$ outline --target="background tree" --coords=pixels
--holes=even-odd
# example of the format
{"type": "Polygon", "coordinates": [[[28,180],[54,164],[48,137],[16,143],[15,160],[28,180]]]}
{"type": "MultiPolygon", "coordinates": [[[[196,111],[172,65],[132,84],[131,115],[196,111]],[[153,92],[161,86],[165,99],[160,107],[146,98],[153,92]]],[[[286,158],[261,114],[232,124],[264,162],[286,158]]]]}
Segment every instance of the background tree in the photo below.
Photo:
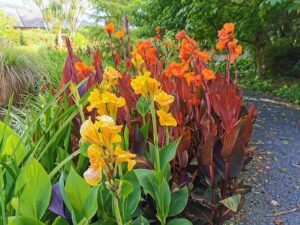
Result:
{"type": "Polygon", "coordinates": [[[122,25],[123,21],[123,17],[126,15],[130,19],[132,14],[137,10],[141,9],[145,2],[145,0],[109,0],[111,1],[103,0],[93,0],[94,5],[96,8],[95,15],[96,19],[108,21],[109,20],[113,22],[118,26],[122,25]]]}
{"type": "Polygon", "coordinates": [[[208,2],[204,0],[152,0],[147,2],[143,10],[135,12],[134,22],[136,26],[143,27],[144,35],[149,35],[150,32],[154,32],[154,28],[159,25],[163,29],[176,32],[181,29],[185,29],[199,40],[212,40],[212,42],[202,43],[204,48],[213,47],[217,32],[225,22],[234,22],[236,25],[237,36],[244,45],[248,46],[251,54],[255,60],[258,74],[263,76],[264,72],[264,58],[266,46],[270,45],[280,38],[287,37],[293,45],[299,44],[297,40],[299,36],[300,2],[297,0],[212,0],[208,2]]]}
{"type": "Polygon", "coordinates": [[[73,37],[78,29],[80,24],[81,23],[86,12],[90,7],[89,6],[89,1],[87,0],[65,0],[64,3],[64,5],[66,16],[67,21],[69,26],[70,32],[70,36],[73,37]]]}

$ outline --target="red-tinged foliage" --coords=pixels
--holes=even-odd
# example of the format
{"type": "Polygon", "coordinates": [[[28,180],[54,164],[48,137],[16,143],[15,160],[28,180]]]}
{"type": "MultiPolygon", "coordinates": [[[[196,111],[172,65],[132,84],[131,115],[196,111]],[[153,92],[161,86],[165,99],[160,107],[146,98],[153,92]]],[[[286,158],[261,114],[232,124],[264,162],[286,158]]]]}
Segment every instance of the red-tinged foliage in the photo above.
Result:
{"type": "MultiPolygon", "coordinates": [[[[126,34],[128,39],[127,48],[123,44],[120,50],[124,56],[123,60],[117,48],[112,45],[112,38],[110,34],[111,61],[118,69],[124,67],[127,71],[120,71],[123,77],[118,80],[118,95],[124,97],[127,105],[117,113],[117,120],[119,124],[126,124],[129,130],[130,146],[139,156],[139,167],[152,168],[151,164],[145,157],[145,152],[150,150],[140,130],[143,125],[143,119],[135,109],[139,96],[135,94],[130,84],[131,76],[144,71],[139,68],[133,68],[131,60],[132,56],[136,61],[138,53],[142,58],[143,66],[160,82],[163,90],[167,93],[174,96],[175,100],[170,109],[176,120],[178,125],[169,130],[170,137],[175,140],[181,137],[181,141],[177,149],[176,158],[171,162],[172,174],[172,188],[180,188],[192,182],[192,193],[187,210],[187,215],[193,215],[203,220],[203,224],[219,224],[234,213],[218,202],[236,194],[245,193],[248,189],[241,184],[237,184],[236,180],[244,164],[250,160],[249,156],[252,152],[248,146],[251,136],[256,115],[256,111],[253,104],[247,109],[244,103],[242,92],[237,84],[237,75],[233,82],[230,77],[230,65],[241,52],[234,37],[234,24],[225,24],[220,32],[217,48],[228,55],[225,75],[215,70],[210,61],[214,59],[215,51],[209,53],[200,48],[199,44],[184,31],[180,31],[176,36],[179,47],[173,51],[178,53],[179,61],[169,62],[169,44],[165,44],[161,36],[161,29],[157,30],[156,37],[152,40],[139,41],[132,53],[129,44],[128,22],[126,25],[126,34]]],[[[62,79],[62,85],[70,80],[79,83],[78,75],[75,69],[75,63],[81,60],[73,55],[70,43],[67,41],[69,53],[66,62],[62,79]]],[[[95,72],[87,74],[88,80],[86,89],[102,80],[103,74],[102,58],[99,49],[93,55],[93,65],[95,72]]],[[[158,127],[159,146],[165,145],[165,131],[164,127],[158,127]]],[[[149,137],[152,138],[152,127],[149,126],[149,137]]],[[[150,121],[150,115],[146,115],[145,119],[150,121]]],[[[242,205],[243,200],[238,204],[242,205]]]]}

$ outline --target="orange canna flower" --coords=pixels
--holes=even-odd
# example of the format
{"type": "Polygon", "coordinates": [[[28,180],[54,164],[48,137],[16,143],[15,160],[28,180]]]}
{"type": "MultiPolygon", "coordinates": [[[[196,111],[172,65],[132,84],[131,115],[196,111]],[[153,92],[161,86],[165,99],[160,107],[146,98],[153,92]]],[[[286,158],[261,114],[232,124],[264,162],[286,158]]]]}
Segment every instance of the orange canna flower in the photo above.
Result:
{"type": "Polygon", "coordinates": [[[224,24],[222,29],[218,31],[218,34],[219,40],[216,46],[217,49],[219,50],[223,50],[228,46],[226,46],[229,41],[233,38],[234,32],[234,23],[228,23],[224,24]]]}
{"type": "Polygon", "coordinates": [[[107,23],[104,28],[104,31],[110,35],[112,35],[114,33],[114,29],[115,29],[114,23],[107,23]]]}
{"type": "Polygon", "coordinates": [[[226,38],[225,40],[219,40],[216,45],[216,48],[221,51],[221,50],[225,49],[227,42],[226,38]]]}
{"type": "Polygon", "coordinates": [[[234,31],[234,25],[235,27],[234,23],[230,22],[232,23],[225,23],[223,26],[224,30],[228,33],[232,33],[233,35],[234,31]]]}
{"type": "Polygon", "coordinates": [[[185,73],[189,68],[189,66],[182,63],[172,62],[172,64],[171,62],[165,72],[165,75],[168,77],[172,76],[179,77],[183,77],[185,73]]]}
{"type": "Polygon", "coordinates": [[[235,39],[233,40],[229,42],[228,42],[227,46],[228,44],[228,49],[231,51],[235,51],[235,50],[237,46],[238,41],[239,40],[235,39]]]}
{"type": "Polygon", "coordinates": [[[201,86],[201,78],[198,74],[197,76],[194,72],[191,72],[184,74],[184,78],[185,78],[189,86],[193,83],[197,86],[199,86],[197,87],[201,86]]]}
{"type": "Polygon", "coordinates": [[[93,72],[94,70],[94,68],[87,65],[86,63],[82,62],[76,62],[75,64],[75,68],[77,71],[77,76],[78,76],[80,80],[84,79],[88,74],[93,72]]]}
{"type": "Polygon", "coordinates": [[[203,68],[205,69],[202,69],[202,75],[203,73],[204,80],[208,80],[215,79],[215,75],[213,71],[207,68],[203,68]]]}
{"type": "Polygon", "coordinates": [[[115,33],[115,36],[119,39],[123,39],[125,35],[125,29],[121,28],[118,32],[115,33]]]}
{"type": "Polygon", "coordinates": [[[181,31],[177,33],[175,37],[176,37],[177,40],[182,40],[186,35],[186,34],[185,30],[181,30],[181,31]]]}
{"type": "Polygon", "coordinates": [[[238,40],[235,39],[229,42],[228,43],[228,47],[230,54],[230,61],[233,62],[238,56],[242,54],[242,47],[241,45],[237,45],[238,41],[238,40]]]}
{"type": "Polygon", "coordinates": [[[210,60],[210,56],[204,51],[197,51],[197,53],[201,61],[205,62],[209,62],[210,60]]]}

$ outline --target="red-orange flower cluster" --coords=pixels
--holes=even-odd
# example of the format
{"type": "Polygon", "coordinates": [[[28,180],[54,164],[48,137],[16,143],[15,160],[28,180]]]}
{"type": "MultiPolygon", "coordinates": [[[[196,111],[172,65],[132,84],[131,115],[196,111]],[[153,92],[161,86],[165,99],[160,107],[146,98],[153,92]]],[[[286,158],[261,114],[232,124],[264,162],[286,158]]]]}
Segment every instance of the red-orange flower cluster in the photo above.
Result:
{"type": "Polygon", "coordinates": [[[80,80],[82,80],[87,77],[88,74],[93,72],[94,70],[94,68],[89,66],[83,62],[76,62],[75,67],[75,68],[77,71],[77,75],[80,80]]]}
{"type": "Polygon", "coordinates": [[[104,31],[110,35],[112,35],[114,33],[115,29],[114,23],[107,23],[104,28],[104,31]]]}
{"type": "Polygon", "coordinates": [[[116,38],[121,39],[123,39],[125,35],[125,29],[121,28],[120,30],[115,33],[116,38]]]}
{"type": "Polygon", "coordinates": [[[151,68],[155,67],[158,61],[157,54],[157,49],[154,47],[152,47],[152,42],[147,40],[143,41],[139,41],[136,46],[136,52],[141,55],[144,60],[147,67],[148,67],[147,69],[151,71],[151,68]]]}
{"type": "Polygon", "coordinates": [[[234,35],[234,24],[232,23],[225,23],[223,27],[218,33],[219,40],[218,41],[216,45],[216,48],[221,51],[224,50],[228,50],[229,52],[229,57],[231,62],[235,60],[236,60],[237,57],[242,54],[242,46],[240,45],[238,45],[238,41],[237,39],[233,39],[234,35]]]}

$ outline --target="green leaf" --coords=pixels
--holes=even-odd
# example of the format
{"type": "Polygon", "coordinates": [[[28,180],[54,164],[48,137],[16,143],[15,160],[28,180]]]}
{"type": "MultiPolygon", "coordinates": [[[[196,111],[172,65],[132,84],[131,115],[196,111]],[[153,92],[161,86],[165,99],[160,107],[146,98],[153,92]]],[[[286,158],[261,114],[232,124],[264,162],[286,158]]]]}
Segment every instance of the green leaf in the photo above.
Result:
{"type": "Polygon", "coordinates": [[[126,124],[124,131],[124,143],[125,147],[124,145],[125,148],[124,149],[128,150],[129,148],[129,129],[127,125],[126,124]]]}
{"type": "Polygon", "coordinates": [[[77,222],[83,220],[81,219],[85,217],[87,218],[85,214],[86,212],[84,208],[85,208],[85,204],[90,195],[91,191],[91,188],[82,177],[78,174],[76,172],[72,167],[67,178],[65,188],[65,193],[68,200],[70,204],[72,209],[68,209],[71,211],[74,210],[75,217],[77,222]]]}
{"type": "Polygon", "coordinates": [[[131,192],[132,194],[133,188],[133,187],[131,183],[129,181],[125,180],[121,180],[117,183],[119,183],[121,187],[119,194],[122,198],[126,198],[131,192]]]}
{"type": "Polygon", "coordinates": [[[143,216],[139,216],[139,217],[135,219],[132,223],[132,225],[150,225],[149,221],[145,218],[143,216]]]}
{"type": "Polygon", "coordinates": [[[91,191],[87,199],[86,200],[84,207],[84,212],[85,218],[90,219],[96,214],[98,207],[97,201],[99,189],[99,186],[94,186],[91,191]]]}
{"type": "Polygon", "coordinates": [[[138,179],[140,185],[143,187],[145,194],[149,194],[151,195],[153,199],[157,201],[159,198],[158,192],[157,189],[158,189],[157,182],[156,178],[155,171],[146,169],[135,169],[134,171],[138,179]]]}
{"type": "Polygon", "coordinates": [[[149,129],[150,121],[149,119],[140,129],[141,132],[145,140],[148,140],[149,129]]]}
{"type": "Polygon", "coordinates": [[[146,97],[142,96],[141,96],[137,102],[136,107],[137,110],[143,117],[148,113],[150,108],[149,107],[149,102],[146,97]]]}
{"type": "Polygon", "coordinates": [[[219,202],[221,203],[229,209],[234,212],[237,212],[238,207],[241,200],[241,195],[239,194],[232,196],[222,200],[219,202]]]}
{"type": "Polygon", "coordinates": [[[169,213],[168,217],[169,216],[174,216],[182,212],[186,206],[188,199],[188,191],[187,187],[185,187],[183,188],[171,193],[171,201],[169,213]]]}
{"type": "Polygon", "coordinates": [[[17,218],[13,219],[13,221],[8,224],[10,225],[43,225],[45,224],[33,218],[29,217],[15,217],[17,218]]]}
{"type": "Polygon", "coordinates": [[[189,220],[181,218],[179,219],[175,219],[167,223],[167,225],[192,225],[192,224],[189,220]]]}
{"type": "Polygon", "coordinates": [[[160,198],[161,196],[160,202],[161,200],[161,210],[160,214],[165,218],[168,216],[170,207],[171,199],[171,192],[168,184],[165,178],[163,178],[161,186],[162,186],[161,189],[162,190],[161,193],[160,198]]]}
{"type": "Polygon", "coordinates": [[[57,217],[53,223],[51,224],[54,225],[69,225],[68,222],[61,217],[57,217]]]}
{"type": "Polygon", "coordinates": [[[132,184],[133,190],[126,198],[124,204],[125,210],[124,210],[125,212],[123,216],[126,220],[130,220],[131,219],[133,214],[136,210],[139,204],[141,197],[141,190],[138,179],[134,172],[133,171],[129,171],[123,176],[123,180],[126,180],[132,184]]]}
{"type": "Polygon", "coordinates": [[[23,159],[26,153],[25,151],[25,147],[23,143],[20,143],[17,149],[15,149],[22,138],[12,129],[1,121],[0,122],[0,158],[6,156],[15,157],[17,164],[19,165],[23,159]]]}
{"type": "Polygon", "coordinates": [[[36,219],[40,219],[43,215],[48,207],[50,201],[51,193],[51,185],[50,180],[46,172],[36,159],[33,158],[21,171],[17,179],[15,189],[15,195],[19,198],[18,202],[17,215],[29,217],[32,217],[36,219]]]}
{"type": "Polygon", "coordinates": [[[175,157],[176,151],[177,148],[181,139],[182,138],[180,138],[176,140],[167,145],[166,145],[159,150],[160,158],[160,166],[162,170],[166,167],[169,162],[175,157]]]}

